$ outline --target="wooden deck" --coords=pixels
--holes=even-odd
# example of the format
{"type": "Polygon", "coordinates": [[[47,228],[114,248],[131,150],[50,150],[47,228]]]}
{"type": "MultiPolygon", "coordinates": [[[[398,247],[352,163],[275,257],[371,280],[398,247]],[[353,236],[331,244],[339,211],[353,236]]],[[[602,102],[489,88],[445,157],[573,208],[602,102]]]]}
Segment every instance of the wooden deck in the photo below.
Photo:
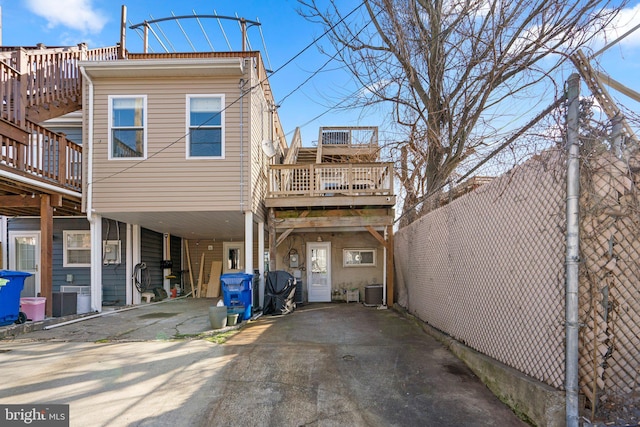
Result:
{"type": "Polygon", "coordinates": [[[325,164],[316,164],[271,165],[269,169],[269,192],[265,202],[267,207],[320,206],[361,206],[370,205],[391,206],[395,205],[395,198],[393,184],[393,163],[373,163],[325,164]]]}
{"type": "Polygon", "coordinates": [[[82,182],[82,147],[61,135],[42,127],[37,123],[81,109],[82,81],[78,65],[80,60],[115,60],[118,56],[117,47],[88,50],[85,44],[71,47],[11,47],[3,46],[0,50],[0,176],[1,180],[0,193],[3,198],[0,214],[11,215],[19,214],[28,215],[37,213],[39,209],[19,199],[26,194],[47,194],[52,196],[58,213],[79,214],[80,209],[82,182]]]}

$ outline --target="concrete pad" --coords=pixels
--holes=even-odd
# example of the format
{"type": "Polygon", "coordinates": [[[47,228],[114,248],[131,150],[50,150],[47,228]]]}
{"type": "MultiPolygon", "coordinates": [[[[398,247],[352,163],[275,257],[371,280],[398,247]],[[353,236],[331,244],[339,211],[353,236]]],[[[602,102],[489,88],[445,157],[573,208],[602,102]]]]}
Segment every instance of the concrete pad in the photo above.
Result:
{"type": "Polygon", "coordinates": [[[364,307],[360,304],[311,304],[287,316],[264,316],[229,334],[223,345],[201,339],[169,340],[186,332],[206,336],[212,333],[205,320],[210,302],[193,298],[94,319],[46,331],[28,333],[11,341],[0,341],[3,381],[0,387],[0,403],[70,403],[71,425],[94,426],[146,425],[163,426],[229,425],[258,426],[340,425],[359,426],[419,425],[524,426],[522,422],[490,392],[466,366],[413,322],[393,311],[364,307]]]}

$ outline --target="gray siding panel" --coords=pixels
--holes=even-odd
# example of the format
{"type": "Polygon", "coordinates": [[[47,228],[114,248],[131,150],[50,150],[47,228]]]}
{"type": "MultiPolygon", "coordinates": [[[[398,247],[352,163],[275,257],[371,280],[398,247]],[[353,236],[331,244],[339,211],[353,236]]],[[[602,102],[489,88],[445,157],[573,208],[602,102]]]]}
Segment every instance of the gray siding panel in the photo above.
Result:
{"type": "Polygon", "coordinates": [[[172,267],[171,272],[177,279],[172,280],[172,283],[181,281],[182,259],[182,239],[176,236],[171,236],[170,243],[170,254],[172,262],[172,267]]]}
{"type": "Polygon", "coordinates": [[[103,219],[103,240],[121,240],[121,252],[120,254],[121,264],[103,265],[102,271],[103,291],[103,300],[105,305],[125,305],[126,303],[126,225],[113,220],[103,219]]]}
{"type": "Polygon", "coordinates": [[[151,288],[162,287],[164,278],[161,266],[161,261],[163,258],[163,235],[159,233],[143,228],[141,231],[141,262],[146,264],[151,279],[150,286],[151,288]]]}
{"type": "MultiPolygon", "coordinates": [[[[73,275],[73,285],[90,286],[90,267],[63,267],[63,230],[89,230],[89,224],[85,217],[76,217],[74,218],[54,218],[53,225],[53,246],[52,250],[53,258],[53,292],[60,292],[60,286],[69,284],[66,280],[67,273],[73,275]]],[[[119,223],[122,252],[121,254],[122,264],[103,266],[103,299],[107,304],[124,305],[126,301],[126,277],[125,268],[126,224],[119,223]]],[[[10,218],[8,222],[8,231],[40,231],[40,218],[10,218]]],[[[109,223],[103,219],[103,239],[117,240],[117,235],[113,222],[109,223]]]]}

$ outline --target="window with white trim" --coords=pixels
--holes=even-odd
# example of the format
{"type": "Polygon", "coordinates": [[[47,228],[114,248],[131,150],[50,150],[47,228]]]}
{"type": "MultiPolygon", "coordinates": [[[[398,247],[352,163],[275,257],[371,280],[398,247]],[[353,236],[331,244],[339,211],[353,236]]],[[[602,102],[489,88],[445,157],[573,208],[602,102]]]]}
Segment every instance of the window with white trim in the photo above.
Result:
{"type": "Polygon", "coordinates": [[[91,238],[89,230],[63,230],[63,267],[91,267],[91,238]]]}
{"type": "Polygon", "coordinates": [[[224,158],[224,95],[187,95],[187,158],[224,158]]]}
{"type": "Polygon", "coordinates": [[[366,248],[368,249],[343,249],[343,266],[346,267],[369,266],[376,266],[376,249],[370,248],[372,249],[366,248]]]}
{"type": "Polygon", "coordinates": [[[123,96],[109,95],[109,159],[142,159],[146,158],[147,146],[147,140],[146,111],[147,99],[145,95],[137,95],[123,96]]]}

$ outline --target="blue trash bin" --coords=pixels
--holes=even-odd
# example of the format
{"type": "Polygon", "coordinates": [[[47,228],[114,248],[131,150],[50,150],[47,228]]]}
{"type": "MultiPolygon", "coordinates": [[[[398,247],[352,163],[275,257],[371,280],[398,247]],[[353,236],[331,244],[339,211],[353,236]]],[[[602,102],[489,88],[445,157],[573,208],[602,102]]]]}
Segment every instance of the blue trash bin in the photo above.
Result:
{"type": "Polygon", "coordinates": [[[9,325],[13,323],[23,323],[26,319],[26,315],[20,316],[20,295],[24,286],[24,282],[25,278],[33,274],[25,272],[8,270],[0,270],[0,282],[4,282],[4,286],[0,283],[0,326],[9,325]]]}
{"type": "Polygon", "coordinates": [[[230,307],[244,306],[244,315],[242,316],[242,320],[247,320],[251,318],[252,314],[252,284],[253,274],[241,273],[228,273],[221,275],[220,281],[223,293],[223,301],[225,306],[230,307]]]}

